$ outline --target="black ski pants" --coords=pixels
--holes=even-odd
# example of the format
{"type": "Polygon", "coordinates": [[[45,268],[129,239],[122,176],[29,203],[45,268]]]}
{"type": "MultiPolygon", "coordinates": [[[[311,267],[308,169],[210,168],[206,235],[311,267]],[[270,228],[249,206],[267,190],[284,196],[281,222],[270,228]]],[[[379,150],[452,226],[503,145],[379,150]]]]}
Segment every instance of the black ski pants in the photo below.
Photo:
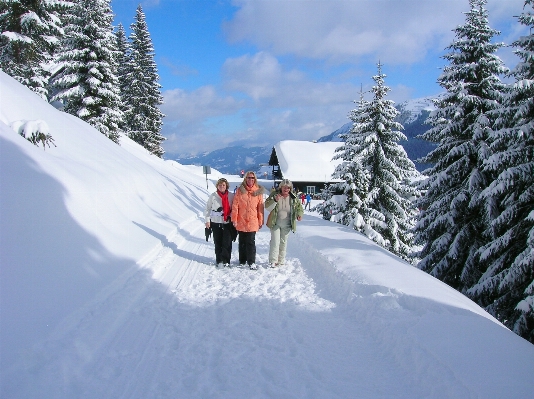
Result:
{"type": "Polygon", "coordinates": [[[255,263],[256,254],[256,250],[255,239],[256,232],[244,232],[238,231],[239,241],[239,261],[240,265],[246,264],[250,265],[255,263]]]}
{"type": "Polygon", "coordinates": [[[213,238],[215,247],[215,255],[217,264],[221,263],[228,264],[230,263],[232,248],[232,240],[230,224],[216,223],[211,222],[211,225],[213,234],[213,238]]]}

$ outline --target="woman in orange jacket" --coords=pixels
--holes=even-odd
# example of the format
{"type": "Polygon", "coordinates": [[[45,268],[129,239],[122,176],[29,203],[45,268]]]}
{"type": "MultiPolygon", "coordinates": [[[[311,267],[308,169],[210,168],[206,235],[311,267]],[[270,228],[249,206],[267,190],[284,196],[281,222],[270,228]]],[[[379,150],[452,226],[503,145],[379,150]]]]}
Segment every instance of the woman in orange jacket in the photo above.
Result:
{"type": "Polygon", "coordinates": [[[255,261],[256,255],[255,234],[264,225],[264,205],[263,194],[267,192],[263,187],[258,184],[257,178],[254,172],[248,171],[245,175],[242,183],[235,194],[232,206],[231,219],[238,232],[239,240],[239,261],[240,265],[248,264],[251,270],[256,270],[257,268],[255,261]]]}

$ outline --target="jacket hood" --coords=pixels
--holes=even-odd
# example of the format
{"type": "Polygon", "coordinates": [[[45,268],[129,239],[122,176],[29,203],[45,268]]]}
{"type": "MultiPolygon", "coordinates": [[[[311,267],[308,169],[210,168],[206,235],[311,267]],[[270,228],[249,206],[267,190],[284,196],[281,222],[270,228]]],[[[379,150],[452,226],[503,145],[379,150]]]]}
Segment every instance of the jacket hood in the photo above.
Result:
{"type": "MultiPolygon", "coordinates": [[[[256,196],[264,194],[268,193],[264,186],[259,185],[255,185],[257,186],[253,186],[251,192],[253,196],[256,196]]],[[[240,192],[244,194],[248,191],[249,191],[246,186],[246,184],[242,183],[239,188],[240,192]]]]}
{"type": "MultiPolygon", "coordinates": [[[[297,197],[297,195],[291,190],[290,190],[289,194],[292,199],[298,198],[297,197]]],[[[275,190],[273,194],[271,194],[271,195],[275,196],[273,195],[280,194],[281,196],[281,191],[279,188],[275,190]]]]}

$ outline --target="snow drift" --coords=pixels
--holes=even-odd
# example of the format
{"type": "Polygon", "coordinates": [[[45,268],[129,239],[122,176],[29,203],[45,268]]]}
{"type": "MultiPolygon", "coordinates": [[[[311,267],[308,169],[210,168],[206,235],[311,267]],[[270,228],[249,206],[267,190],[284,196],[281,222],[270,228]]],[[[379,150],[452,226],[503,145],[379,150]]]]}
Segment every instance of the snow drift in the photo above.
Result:
{"type": "MultiPolygon", "coordinates": [[[[278,270],[261,267],[256,273],[236,266],[221,270],[213,267],[213,246],[203,238],[202,212],[208,193],[202,171],[149,155],[145,150],[124,136],[119,147],[83,121],[57,110],[0,71],[0,397],[11,398],[270,398],[527,398],[534,391],[534,346],[511,332],[466,297],[397,258],[354,231],[307,213],[288,243],[288,265],[278,270]],[[13,130],[15,121],[43,121],[58,147],[38,148],[13,130]]],[[[269,234],[265,227],[257,234],[258,262],[266,265],[269,234]]]]}

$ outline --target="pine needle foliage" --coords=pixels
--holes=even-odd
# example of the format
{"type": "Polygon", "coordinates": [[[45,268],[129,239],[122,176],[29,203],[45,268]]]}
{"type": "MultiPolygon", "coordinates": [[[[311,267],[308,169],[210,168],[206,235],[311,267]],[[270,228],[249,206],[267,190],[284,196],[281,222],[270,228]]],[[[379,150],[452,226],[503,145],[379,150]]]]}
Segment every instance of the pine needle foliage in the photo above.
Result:
{"type": "Polygon", "coordinates": [[[109,0],[79,0],[73,10],[66,29],[61,53],[58,59],[59,65],[59,71],[52,81],[57,92],[51,100],[63,101],[65,111],[74,115],[87,122],[113,141],[119,143],[120,131],[123,115],[121,111],[121,102],[117,74],[116,55],[116,38],[113,32],[112,22],[113,18],[110,6],[109,0]]]}
{"type": "Polygon", "coordinates": [[[462,292],[469,287],[474,275],[479,275],[484,269],[476,254],[489,240],[486,232],[490,222],[491,204],[484,201],[480,194],[491,183],[491,176],[484,170],[483,163],[491,155],[490,142],[495,118],[492,113],[501,106],[504,86],[499,77],[508,71],[495,52],[504,44],[490,42],[499,32],[489,27],[485,0],[470,0],[470,11],[466,13],[466,23],[455,28],[455,41],[447,48],[450,52],[443,57],[449,62],[437,82],[446,90],[446,94],[435,102],[437,109],[430,114],[429,122],[433,127],[422,135],[423,139],[438,144],[436,148],[420,161],[435,165],[422,173],[429,176],[424,185],[425,195],[417,202],[421,211],[415,230],[416,243],[423,247],[418,255],[421,260],[418,267],[462,292]]]}
{"type": "MultiPolygon", "coordinates": [[[[476,280],[466,293],[516,333],[534,343],[534,37],[532,33],[518,39],[513,44],[520,61],[510,75],[515,78],[515,83],[507,88],[504,105],[497,112],[496,128],[491,145],[492,154],[484,163],[485,172],[497,176],[482,193],[483,197],[497,204],[498,216],[492,219],[487,232],[493,239],[478,250],[481,260],[488,267],[484,272],[474,276],[476,280]]],[[[529,8],[519,16],[519,22],[532,30],[534,26],[533,0],[525,0],[525,7],[529,8]]]]}
{"type": "Polygon", "coordinates": [[[48,99],[48,80],[50,76],[49,68],[52,57],[57,49],[64,32],[60,18],[61,12],[70,7],[71,3],[67,1],[51,0],[1,0],[0,5],[0,68],[5,72],[46,100],[48,99]]]}
{"type": "Polygon", "coordinates": [[[126,107],[126,121],[129,137],[144,147],[151,153],[159,157],[163,157],[164,151],[161,144],[165,139],[160,133],[164,115],[158,107],[164,102],[160,90],[159,77],[154,59],[154,50],[146,22],[145,15],[140,4],[136,11],[135,22],[131,24],[130,47],[130,61],[126,75],[122,75],[124,80],[128,85],[121,94],[126,107]]]}
{"type": "Polygon", "coordinates": [[[341,210],[343,214],[342,223],[352,226],[380,245],[407,261],[411,260],[412,248],[412,232],[416,210],[412,202],[419,193],[410,183],[410,179],[417,178],[418,173],[414,165],[398,141],[407,139],[402,132],[403,126],[394,120],[398,113],[392,101],[385,99],[390,89],[384,82],[386,75],[382,73],[382,65],[378,63],[378,75],[372,76],[375,83],[372,89],[373,99],[368,102],[361,97],[357,108],[350,113],[349,117],[353,123],[351,130],[343,136],[344,144],[336,150],[334,158],[343,160],[334,173],[333,177],[345,180],[339,187],[346,196],[346,201],[341,210]]]}
{"type": "Polygon", "coordinates": [[[131,54],[130,45],[125,32],[123,25],[119,23],[116,33],[117,63],[117,76],[119,84],[119,88],[121,99],[121,110],[124,116],[121,121],[120,129],[129,136],[129,128],[126,121],[126,116],[132,112],[128,104],[123,98],[125,93],[127,92],[130,85],[128,78],[129,67],[131,62],[131,54]]]}

